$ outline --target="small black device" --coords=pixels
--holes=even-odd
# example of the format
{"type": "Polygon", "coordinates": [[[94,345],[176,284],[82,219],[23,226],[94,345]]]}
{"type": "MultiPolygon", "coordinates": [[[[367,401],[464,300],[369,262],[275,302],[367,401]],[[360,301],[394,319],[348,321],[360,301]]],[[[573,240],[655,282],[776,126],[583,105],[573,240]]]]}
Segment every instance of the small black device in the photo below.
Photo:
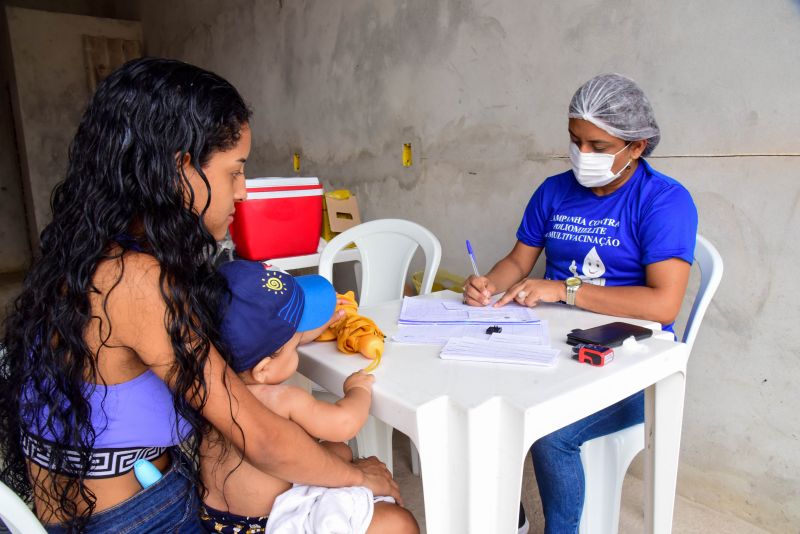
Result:
{"type": "Polygon", "coordinates": [[[653,331],[650,329],[624,322],[614,322],[587,329],[575,329],[567,334],[567,344],[571,345],[584,344],[600,345],[607,347],[613,347],[620,346],[624,340],[632,336],[637,340],[645,339],[653,336],[653,331]]]}
{"type": "Polygon", "coordinates": [[[496,326],[491,326],[486,329],[486,334],[502,333],[502,326],[498,326],[494,325],[496,326]]]}

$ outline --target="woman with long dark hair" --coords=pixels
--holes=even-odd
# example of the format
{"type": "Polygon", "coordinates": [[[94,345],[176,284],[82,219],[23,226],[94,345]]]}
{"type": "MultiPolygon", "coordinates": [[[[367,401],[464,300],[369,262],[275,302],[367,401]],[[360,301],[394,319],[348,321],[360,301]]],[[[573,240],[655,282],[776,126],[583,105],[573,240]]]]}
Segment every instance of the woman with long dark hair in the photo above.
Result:
{"type": "Polygon", "coordinates": [[[266,409],[227,366],[217,327],[219,303],[228,288],[211,264],[217,241],[224,237],[237,201],[245,199],[244,165],[250,149],[249,110],[234,87],[215,74],[178,61],[149,58],[129,62],[100,84],[82,119],[70,149],[66,179],[55,188],[52,199],[53,221],[42,231],[39,251],[6,323],[5,349],[0,358],[0,451],[2,480],[24,497],[33,499],[36,513],[50,531],[199,532],[197,494],[203,490],[197,470],[199,441],[211,424],[255,466],[285,480],[323,486],[365,485],[378,494],[400,497],[388,471],[375,458],[349,465],[318,445],[298,426],[266,409]],[[131,468],[138,458],[149,459],[164,475],[156,484],[142,490],[131,468]]]}

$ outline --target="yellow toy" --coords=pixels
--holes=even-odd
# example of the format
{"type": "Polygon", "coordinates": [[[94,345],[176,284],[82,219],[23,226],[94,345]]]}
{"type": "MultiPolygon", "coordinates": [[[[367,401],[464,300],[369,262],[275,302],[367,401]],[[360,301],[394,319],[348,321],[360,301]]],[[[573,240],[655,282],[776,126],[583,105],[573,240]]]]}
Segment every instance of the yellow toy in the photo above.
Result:
{"type": "Polygon", "coordinates": [[[373,360],[363,371],[372,372],[379,364],[384,348],[384,334],[372,320],[358,314],[358,308],[353,291],[349,291],[343,295],[337,294],[338,299],[347,303],[337,303],[336,311],[345,310],[345,317],[333,324],[317,338],[317,341],[329,341],[336,340],[338,349],[342,352],[348,354],[360,353],[367,358],[373,360]]]}

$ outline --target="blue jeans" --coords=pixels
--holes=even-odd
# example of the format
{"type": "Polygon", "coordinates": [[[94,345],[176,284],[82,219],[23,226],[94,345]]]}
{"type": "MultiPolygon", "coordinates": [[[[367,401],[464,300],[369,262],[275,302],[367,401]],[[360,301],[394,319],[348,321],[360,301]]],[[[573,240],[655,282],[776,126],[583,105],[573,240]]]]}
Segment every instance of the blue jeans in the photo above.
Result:
{"type": "MultiPolygon", "coordinates": [[[[89,533],[141,534],[150,533],[178,533],[195,534],[203,531],[199,518],[199,500],[196,489],[184,474],[187,460],[177,452],[173,454],[172,466],[156,483],[140,491],[127,500],[108,509],[93,514],[85,531],[89,533]]],[[[68,532],[64,527],[47,525],[45,530],[52,534],[61,534],[68,532]]]]}
{"type": "Polygon", "coordinates": [[[586,441],[624,429],[644,421],[644,392],[642,391],[600,411],[537,440],[531,448],[533,463],[545,518],[545,534],[570,534],[577,533],[584,502],[585,486],[584,473],[580,456],[580,446],[586,441]]]}

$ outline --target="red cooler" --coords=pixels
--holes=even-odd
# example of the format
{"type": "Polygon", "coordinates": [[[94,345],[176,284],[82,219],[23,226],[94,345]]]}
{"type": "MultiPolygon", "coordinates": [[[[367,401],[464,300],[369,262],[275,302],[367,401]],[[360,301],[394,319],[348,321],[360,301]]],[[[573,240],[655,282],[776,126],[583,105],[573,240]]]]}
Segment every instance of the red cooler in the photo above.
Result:
{"type": "Polygon", "coordinates": [[[314,177],[302,178],[260,178],[246,180],[247,200],[237,204],[233,222],[230,227],[230,233],[238,255],[249,260],[263,260],[316,253],[321,232],[322,202],[323,191],[318,179],[314,177]]]}

